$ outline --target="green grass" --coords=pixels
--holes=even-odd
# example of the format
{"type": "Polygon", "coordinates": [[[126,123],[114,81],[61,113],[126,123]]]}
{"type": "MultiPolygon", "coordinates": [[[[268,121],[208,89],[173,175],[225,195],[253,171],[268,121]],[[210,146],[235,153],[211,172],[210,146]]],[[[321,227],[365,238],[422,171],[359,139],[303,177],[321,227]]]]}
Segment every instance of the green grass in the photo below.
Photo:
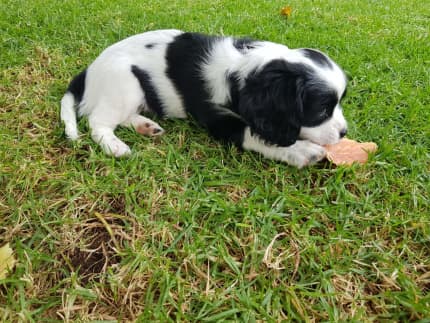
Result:
{"type": "MultiPolygon", "coordinates": [[[[134,1],[4,1],[0,5],[1,46],[0,51],[0,246],[9,241],[18,261],[14,271],[0,282],[0,321],[128,321],[284,321],[430,321],[429,121],[429,42],[430,8],[425,0],[345,1],[134,1]],[[350,125],[349,138],[378,142],[379,150],[366,165],[334,168],[327,163],[300,170],[255,155],[219,145],[191,121],[158,120],[168,132],[158,140],[143,137],[126,128],[118,130],[119,136],[132,146],[133,156],[116,160],[103,154],[86,132],[81,141],[73,145],[65,139],[58,118],[60,100],[71,77],[91,62],[106,46],[129,35],[158,28],[174,28],[211,33],[253,37],[287,44],[291,47],[313,47],[323,49],[346,70],[351,80],[344,110],[350,125]],[[279,15],[280,8],[290,4],[294,10],[289,20],[279,15]]],[[[85,120],[80,121],[81,130],[87,127],[85,120]]]]}

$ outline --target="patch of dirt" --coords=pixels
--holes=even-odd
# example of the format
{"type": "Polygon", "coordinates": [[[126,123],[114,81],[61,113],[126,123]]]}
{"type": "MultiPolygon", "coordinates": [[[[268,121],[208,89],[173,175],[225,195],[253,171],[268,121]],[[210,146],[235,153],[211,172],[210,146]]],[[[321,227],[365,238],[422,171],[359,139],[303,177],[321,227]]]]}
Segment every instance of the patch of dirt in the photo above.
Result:
{"type": "Polygon", "coordinates": [[[115,251],[113,247],[111,238],[106,230],[100,227],[94,227],[89,234],[90,238],[86,242],[86,246],[81,248],[77,247],[71,250],[68,256],[69,256],[71,265],[74,271],[79,272],[82,284],[87,284],[89,280],[93,280],[98,281],[100,278],[98,274],[105,272],[107,267],[120,262],[121,258],[115,251]]]}
{"type": "Polygon", "coordinates": [[[79,273],[80,281],[84,285],[90,282],[100,282],[104,273],[108,268],[120,263],[121,257],[118,249],[124,245],[124,240],[130,239],[125,231],[121,219],[110,216],[99,215],[103,220],[96,218],[89,219],[83,223],[77,224],[72,228],[70,232],[65,232],[66,239],[70,241],[62,245],[66,247],[61,254],[62,256],[61,262],[68,266],[71,271],[79,273]]]}

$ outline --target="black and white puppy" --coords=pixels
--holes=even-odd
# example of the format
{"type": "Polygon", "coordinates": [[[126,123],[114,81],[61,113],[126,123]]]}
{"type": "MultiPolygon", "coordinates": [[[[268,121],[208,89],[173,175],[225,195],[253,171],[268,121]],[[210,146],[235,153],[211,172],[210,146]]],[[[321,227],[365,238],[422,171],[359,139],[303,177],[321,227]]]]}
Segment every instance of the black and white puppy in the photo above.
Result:
{"type": "Polygon", "coordinates": [[[163,117],[185,118],[189,114],[215,138],[223,142],[234,144],[243,149],[255,151],[268,158],[283,161],[299,168],[316,162],[325,156],[325,149],[320,145],[337,143],[346,133],[347,124],[344,118],[340,102],[345,94],[347,81],[344,73],[339,66],[321,52],[311,49],[291,49],[277,43],[205,35],[196,33],[187,33],[177,30],[158,30],[136,35],[123,40],[105,49],[89,67],[73,79],[61,102],[61,118],[65,124],[66,135],[73,141],[79,137],[75,115],[88,116],[92,139],[101,145],[105,152],[118,157],[130,154],[130,148],[113,133],[118,125],[135,127],[136,131],[145,135],[160,135],[164,130],[156,123],[140,113],[151,112],[163,117]]]}

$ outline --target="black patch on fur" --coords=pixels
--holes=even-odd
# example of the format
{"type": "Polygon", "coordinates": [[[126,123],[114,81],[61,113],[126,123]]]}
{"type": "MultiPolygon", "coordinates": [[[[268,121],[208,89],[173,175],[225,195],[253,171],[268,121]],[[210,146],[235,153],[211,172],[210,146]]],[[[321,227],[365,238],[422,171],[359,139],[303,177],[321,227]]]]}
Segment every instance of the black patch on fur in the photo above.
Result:
{"type": "Polygon", "coordinates": [[[238,106],[239,106],[240,85],[240,79],[238,74],[237,73],[233,73],[228,76],[227,80],[229,85],[231,101],[228,108],[232,110],[234,112],[238,114],[239,114],[238,106]]]}
{"type": "Polygon", "coordinates": [[[68,87],[67,91],[72,93],[74,97],[76,102],[81,102],[82,100],[85,89],[85,82],[87,69],[83,70],[83,71],[73,78],[68,87]]]}
{"type": "Polygon", "coordinates": [[[250,124],[252,133],[257,134],[260,138],[269,143],[281,146],[290,146],[297,140],[300,129],[300,114],[302,109],[296,101],[298,89],[297,80],[297,75],[289,71],[287,63],[282,60],[273,60],[261,69],[250,74],[245,80],[245,87],[240,91],[239,100],[239,114],[250,124]]]}
{"type": "Polygon", "coordinates": [[[235,48],[239,51],[243,53],[246,52],[251,49],[255,48],[255,41],[249,38],[237,38],[239,39],[234,39],[233,44],[235,48]]]}
{"type": "Polygon", "coordinates": [[[141,88],[145,95],[145,99],[149,109],[161,117],[164,113],[163,105],[161,100],[154,86],[150,76],[147,72],[141,69],[135,65],[131,65],[131,71],[135,76],[138,80],[141,88]]]}
{"type": "Polygon", "coordinates": [[[147,49],[151,49],[157,44],[153,43],[148,43],[150,44],[146,44],[145,46],[147,49]]]}
{"type": "Polygon", "coordinates": [[[316,63],[317,64],[323,67],[332,67],[332,64],[330,60],[325,55],[318,51],[312,49],[304,48],[306,49],[302,49],[302,51],[304,54],[304,56],[310,59],[316,63]]]}
{"type": "Polygon", "coordinates": [[[239,114],[251,125],[251,131],[267,142],[281,146],[290,146],[297,140],[302,126],[314,127],[322,123],[330,117],[337,102],[336,93],[321,81],[316,79],[310,67],[299,63],[289,63],[280,59],[270,62],[260,70],[250,74],[246,79],[244,88],[240,90],[239,99],[239,114]]]}
{"type": "Polygon", "coordinates": [[[328,88],[326,84],[320,83],[315,83],[307,86],[303,96],[303,112],[302,125],[307,127],[311,127],[318,126],[332,116],[334,109],[338,102],[337,92],[333,89],[328,88]]]}
{"type": "MultiPolygon", "coordinates": [[[[169,44],[166,55],[167,67],[166,74],[171,79],[182,98],[185,108],[196,120],[201,125],[208,129],[209,133],[215,138],[223,142],[233,143],[240,147],[242,146],[244,129],[246,125],[241,118],[232,112],[229,105],[224,107],[218,106],[210,102],[210,94],[207,89],[201,74],[201,66],[205,61],[213,46],[221,38],[214,36],[208,36],[196,33],[185,33],[175,37],[173,42],[169,44]]],[[[229,77],[226,74],[226,83],[229,77]]]]}

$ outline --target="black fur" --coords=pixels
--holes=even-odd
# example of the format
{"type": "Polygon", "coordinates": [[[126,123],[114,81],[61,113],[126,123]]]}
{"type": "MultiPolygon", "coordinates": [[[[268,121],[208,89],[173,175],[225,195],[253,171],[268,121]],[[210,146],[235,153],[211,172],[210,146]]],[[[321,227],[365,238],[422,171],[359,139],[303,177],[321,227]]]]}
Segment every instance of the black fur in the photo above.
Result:
{"type": "MultiPolygon", "coordinates": [[[[202,35],[197,33],[185,33],[176,37],[174,41],[168,46],[166,57],[168,67],[166,72],[168,76],[173,82],[181,96],[187,111],[196,119],[198,123],[205,127],[214,138],[224,142],[237,144],[240,147],[243,141],[243,135],[246,124],[240,117],[231,112],[231,104],[222,107],[211,103],[209,94],[201,77],[200,67],[204,61],[218,37],[202,35]]],[[[229,77],[226,74],[226,83],[229,77]]]]}
{"type": "Polygon", "coordinates": [[[294,144],[298,138],[301,126],[312,127],[319,125],[331,116],[338,101],[336,93],[318,80],[314,79],[314,75],[307,66],[297,63],[289,63],[283,60],[273,60],[260,71],[252,73],[246,80],[246,85],[239,93],[239,114],[251,125],[251,131],[266,141],[279,146],[288,146],[294,144]]]}
{"type": "Polygon", "coordinates": [[[229,85],[231,101],[227,107],[228,108],[234,112],[234,113],[239,114],[239,110],[238,109],[239,105],[240,87],[240,79],[237,73],[233,73],[228,76],[227,81],[229,85]]]}
{"type": "Polygon", "coordinates": [[[216,108],[209,101],[209,94],[205,87],[200,73],[200,67],[210,51],[217,38],[194,33],[185,33],[176,37],[174,41],[168,46],[166,55],[167,65],[167,75],[173,82],[181,96],[186,109],[196,120],[204,125],[208,123],[208,113],[216,108]]]}
{"type": "Polygon", "coordinates": [[[149,108],[152,112],[156,113],[160,117],[164,115],[162,102],[158,95],[156,88],[154,86],[150,76],[147,72],[132,64],[131,69],[132,72],[138,80],[142,90],[145,94],[145,98],[149,108]]]}
{"type": "Polygon", "coordinates": [[[301,122],[303,126],[309,127],[313,127],[319,125],[332,115],[335,107],[338,102],[338,98],[336,92],[326,86],[317,83],[315,84],[311,84],[307,86],[304,92],[303,99],[304,113],[303,118],[301,122]]]}
{"type": "Polygon", "coordinates": [[[323,67],[330,67],[333,65],[332,64],[328,58],[326,56],[319,52],[315,50],[307,48],[303,49],[302,50],[305,56],[309,58],[316,63],[323,67]]]}
{"type": "Polygon", "coordinates": [[[301,100],[304,80],[301,78],[303,73],[299,73],[300,66],[297,64],[291,64],[281,60],[273,60],[265,66],[262,70],[253,73],[247,78],[245,87],[240,91],[239,106],[239,112],[251,126],[251,131],[256,134],[267,142],[281,146],[288,146],[293,144],[297,139],[299,135],[303,113],[303,104],[301,100]]]}
{"type": "Polygon", "coordinates": [[[257,43],[253,40],[249,38],[237,38],[239,39],[234,39],[233,45],[238,51],[242,52],[242,53],[247,51],[248,50],[255,48],[256,44],[257,43]]]}
{"type": "Polygon", "coordinates": [[[82,100],[85,89],[85,82],[87,69],[83,70],[83,71],[73,78],[68,87],[67,91],[72,93],[74,97],[76,102],[81,102],[82,100]]]}

